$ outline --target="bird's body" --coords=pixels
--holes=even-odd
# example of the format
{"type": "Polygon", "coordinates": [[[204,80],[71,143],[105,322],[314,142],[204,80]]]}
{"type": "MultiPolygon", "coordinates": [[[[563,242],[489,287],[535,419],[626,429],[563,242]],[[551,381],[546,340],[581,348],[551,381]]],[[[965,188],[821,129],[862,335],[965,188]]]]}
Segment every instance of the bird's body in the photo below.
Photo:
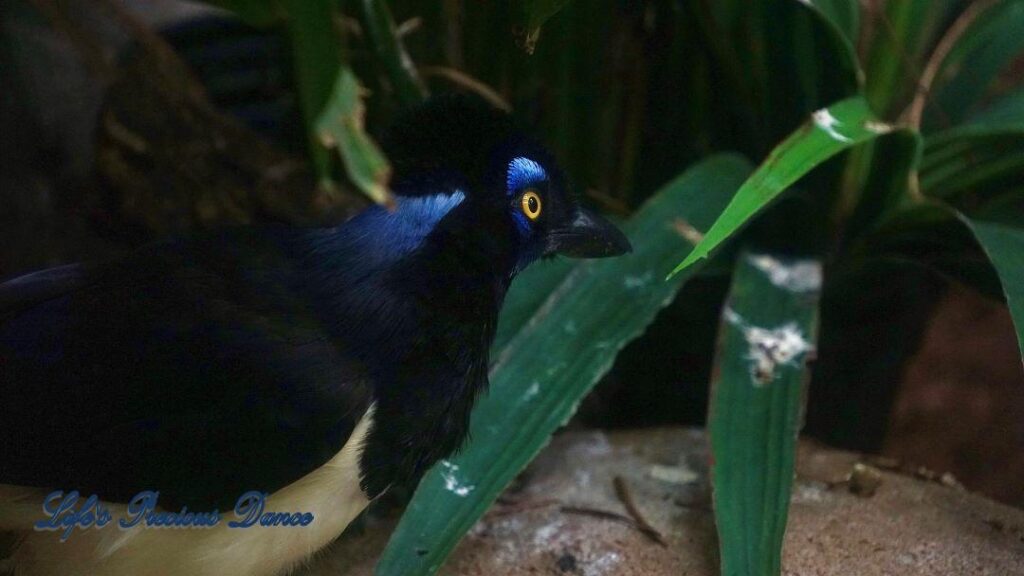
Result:
{"type": "Polygon", "coordinates": [[[462,445],[473,400],[487,384],[488,353],[504,294],[516,273],[536,258],[559,249],[601,255],[621,252],[624,241],[554,188],[562,184],[542,153],[514,135],[504,117],[479,106],[449,100],[414,114],[388,147],[396,168],[394,187],[399,196],[393,209],[375,207],[332,229],[250,226],[146,246],[123,260],[102,265],[76,265],[35,273],[0,286],[0,530],[24,531],[43,518],[42,499],[51,489],[95,494],[121,518],[125,504],[141,491],[158,491],[161,510],[218,511],[227,518],[214,528],[118,530],[112,526],[74,533],[62,544],[56,532],[31,533],[13,553],[16,574],[277,574],[309,556],[337,536],[365,504],[395,483],[415,482],[430,465],[462,445]],[[224,526],[241,495],[251,490],[267,494],[266,511],[313,513],[311,525],[230,529],[224,526]],[[541,187],[549,220],[539,220],[541,187]]]}

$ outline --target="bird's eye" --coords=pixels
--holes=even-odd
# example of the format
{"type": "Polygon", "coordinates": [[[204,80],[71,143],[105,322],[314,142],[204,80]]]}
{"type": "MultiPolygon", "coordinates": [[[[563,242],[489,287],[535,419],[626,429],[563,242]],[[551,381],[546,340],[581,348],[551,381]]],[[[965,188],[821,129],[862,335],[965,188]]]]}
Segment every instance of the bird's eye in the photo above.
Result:
{"type": "Polygon", "coordinates": [[[542,205],[540,197],[538,193],[532,189],[526,191],[521,198],[521,207],[522,211],[531,221],[539,218],[542,210],[542,205]]]}

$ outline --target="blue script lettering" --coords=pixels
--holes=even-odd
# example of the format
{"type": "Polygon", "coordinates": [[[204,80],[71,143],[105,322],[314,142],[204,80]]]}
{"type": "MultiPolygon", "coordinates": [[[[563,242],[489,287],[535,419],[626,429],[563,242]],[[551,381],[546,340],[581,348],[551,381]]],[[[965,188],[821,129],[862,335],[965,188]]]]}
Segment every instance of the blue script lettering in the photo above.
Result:
{"type": "Polygon", "coordinates": [[[66,494],[59,490],[50,493],[43,501],[43,511],[48,518],[34,523],[34,529],[38,531],[54,531],[64,529],[59,540],[64,543],[76,527],[85,529],[93,526],[101,528],[110,522],[112,518],[109,512],[102,504],[96,495],[92,495],[83,502],[80,508],[75,509],[81,497],[77,491],[72,491],[66,494]]]}
{"type": "Polygon", "coordinates": [[[264,513],[265,503],[268,494],[257,491],[251,491],[242,495],[236,503],[234,510],[235,515],[242,520],[231,521],[227,524],[231,528],[248,528],[258,524],[263,527],[282,526],[307,526],[313,522],[314,517],[312,513],[268,512],[264,513]]]}
{"type": "Polygon", "coordinates": [[[118,526],[122,529],[127,529],[135,526],[145,519],[147,513],[154,510],[159,497],[159,492],[151,491],[144,491],[135,495],[128,504],[126,510],[128,517],[118,520],[118,526]]]}
{"type": "Polygon", "coordinates": [[[216,526],[220,521],[220,515],[218,509],[211,512],[190,512],[186,506],[178,513],[157,510],[159,492],[149,491],[139,492],[128,504],[127,509],[128,518],[119,519],[118,526],[123,529],[129,529],[144,521],[146,527],[167,527],[178,528],[187,527],[208,528],[216,526]]]}

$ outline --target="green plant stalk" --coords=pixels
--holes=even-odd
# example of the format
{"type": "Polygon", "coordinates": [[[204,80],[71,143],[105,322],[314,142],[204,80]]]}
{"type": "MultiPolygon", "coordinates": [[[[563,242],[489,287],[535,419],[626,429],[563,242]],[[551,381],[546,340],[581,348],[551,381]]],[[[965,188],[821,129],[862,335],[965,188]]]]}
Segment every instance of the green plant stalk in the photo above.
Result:
{"type": "Polygon", "coordinates": [[[427,95],[427,91],[416,69],[415,65],[405,50],[397,31],[393,18],[385,0],[362,0],[364,27],[371,41],[378,60],[383,66],[399,101],[404,107],[410,107],[422,101],[427,95]]]}
{"type": "Polygon", "coordinates": [[[860,191],[857,202],[849,207],[832,224],[834,244],[843,251],[843,258],[857,257],[844,249],[859,245],[863,235],[889,215],[907,204],[909,199],[908,190],[911,183],[911,176],[919,165],[923,143],[919,133],[904,128],[895,130],[891,133],[851,151],[850,161],[860,152],[869,148],[871,153],[870,163],[862,173],[868,180],[859,183],[860,191]]]}
{"type": "Polygon", "coordinates": [[[781,569],[781,555],[794,470],[797,436],[801,425],[804,390],[808,375],[804,361],[813,355],[817,330],[817,309],[821,278],[821,264],[812,260],[783,260],[767,254],[743,252],[737,260],[731,291],[723,315],[709,414],[714,505],[723,576],[777,576],[781,569]]]}
{"type": "Polygon", "coordinates": [[[333,186],[334,178],[331,152],[317,138],[316,124],[330,97],[343,62],[341,41],[333,25],[337,14],[334,0],[283,0],[287,15],[287,31],[292,45],[293,59],[300,106],[305,125],[310,158],[321,184],[333,186]]]}
{"type": "Polygon", "coordinates": [[[891,2],[886,2],[867,55],[865,67],[866,76],[865,95],[872,108],[888,120],[899,112],[910,87],[915,87],[923,65],[922,53],[935,33],[937,24],[944,21],[951,7],[957,4],[952,0],[900,0],[891,2]]]}
{"type": "Polygon", "coordinates": [[[497,356],[489,393],[480,399],[472,415],[469,444],[462,453],[434,467],[422,481],[377,566],[377,576],[414,576],[434,573],[467,530],[484,513],[501,491],[547,442],[551,434],[567,420],[592,386],[609,370],[618,352],[642,332],[661,308],[668,304],[693,271],[661,283],[662,273],[675,261],[674,255],[693,246],[678,229],[684,224],[700,230],[710,225],[749,172],[750,166],[743,159],[729,155],[709,158],[667,185],[624,225],[635,251],[627,256],[578,264],[525,326],[497,356]]]}
{"type": "Polygon", "coordinates": [[[852,149],[846,157],[838,183],[839,189],[837,198],[829,216],[831,228],[843,227],[845,222],[856,209],[860,203],[865,190],[866,183],[871,177],[870,171],[875,162],[875,142],[867,142],[862,145],[852,149]]]}

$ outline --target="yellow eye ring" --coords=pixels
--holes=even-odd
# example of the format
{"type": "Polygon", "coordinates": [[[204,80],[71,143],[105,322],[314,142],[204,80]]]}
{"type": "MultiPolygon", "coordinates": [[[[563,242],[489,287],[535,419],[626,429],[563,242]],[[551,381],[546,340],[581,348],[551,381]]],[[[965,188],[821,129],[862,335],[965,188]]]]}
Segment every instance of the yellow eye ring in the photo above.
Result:
{"type": "Polygon", "coordinates": [[[535,191],[531,189],[526,191],[521,198],[521,210],[531,221],[536,220],[541,215],[542,207],[542,203],[539,194],[535,191]]]}

